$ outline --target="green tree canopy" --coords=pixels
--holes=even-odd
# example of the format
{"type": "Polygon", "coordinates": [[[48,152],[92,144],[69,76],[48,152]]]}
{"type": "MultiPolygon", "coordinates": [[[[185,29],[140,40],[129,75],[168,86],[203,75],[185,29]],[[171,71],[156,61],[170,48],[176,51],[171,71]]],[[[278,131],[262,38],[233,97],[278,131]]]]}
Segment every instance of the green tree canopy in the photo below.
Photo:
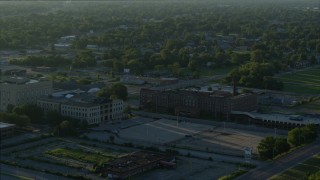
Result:
{"type": "Polygon", "coordinates": [[[45,123],[44,118],[44,114],[41,108],[36,105],[32,104],[23,104],[25,105],[20,105],[15,107],[13,110],[13,112],[19,115],[25,115],[29,117],[32,123],[45,123]]]}
{"type": "Polygon", "coordinates": [[[127,100],[128,93],[127,88],[127,87],[120,83],[115,83],[117,84],[114,84],[110,87],[106,87],[100,90],[97,95],[101,97],[103,97],[115,99],[127,100]]]}
{"type": "Polygon", "coordinates": [[[237,68],[232,70],[229,74],[227,78],[228,81],[231,82],[234,80],[240,85],[248,87],[262,88],[273,89],[279,90],[282,89],[283,85],[281,82],[273,78],[274,72],[275,74],[275,69],[273,65],[269,63],[249,62],[237,68]]]}
{"type": "Polygon", "coordinates": [[[269,136],[265,138],[261,140],[261,141],[258,146],[258,151],[261,158],[266,159],[270,159],[274,157],[275,146],[276,140],[274,137],[270,136],[269,136]]]}
{"type": "Polygon", "coordinates": [[[73,124],[69,121],[62,121],[59,125],[54,128],[54,130],[53,134],[56,136],[72,136],[77,134],[76,131],[76,130],[73,124]]]}
{"type": "Polygon", "coordinates": [[[25,126],[29,124],[30,122],[30,118],[28,116],[24,115],[19,115],[15,113],[0,113],[0,122],[4,122],[8,123],[15,124],[18,126],[25,126]]]}

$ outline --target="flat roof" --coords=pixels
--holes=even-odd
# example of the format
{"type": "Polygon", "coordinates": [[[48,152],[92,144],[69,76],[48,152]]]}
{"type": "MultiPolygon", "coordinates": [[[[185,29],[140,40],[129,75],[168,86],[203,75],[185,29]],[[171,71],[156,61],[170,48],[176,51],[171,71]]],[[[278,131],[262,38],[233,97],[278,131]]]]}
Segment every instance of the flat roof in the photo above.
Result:
{"type": "Polygon", "coordinates": [[[5,77],[1,78],[1,83],[4,84],[17,84],[15,85],[27,84],[40,83],[38,82],[42,81],[46,79],[37,80],[39,79],[33,79],[22,77],[17,77],[13,76],[11,77],[5,77]]]}
{"type": "Polygon", "coordinates": [[[135,152],[119,158],[107,163],[106,162],[107,167],[107,171],[113,172],[116,173],[123,173],[148,165],[157,161],[158,161],[162,160],[166,158],[166,155],[160,153],[156,153],[143,151],[138,151],[140,152],[135,152]]]}
{"type": "Polygon", "coordinates": [[[10,127],[14,127],[15,125],[16,124],[12,124],[1,122],[0,123],[0,129],[10,127]]]}

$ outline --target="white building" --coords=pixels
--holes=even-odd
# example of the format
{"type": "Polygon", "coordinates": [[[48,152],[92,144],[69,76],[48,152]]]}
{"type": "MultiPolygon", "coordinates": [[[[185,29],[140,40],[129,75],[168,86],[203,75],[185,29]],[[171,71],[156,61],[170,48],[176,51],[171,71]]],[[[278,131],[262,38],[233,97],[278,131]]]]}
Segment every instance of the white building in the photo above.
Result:
{"type": "Polygon", "coordinates": [[[83,121],[85,121],[89,124],[100,124],[98,123],[114,120],[119,120],[124,118],[124,105],[122,100],[112,100],[104,98],[94,96],[86,94],[80,94],[72,96],[67,96],[71,94],[69,94],[63,97],[57,97],[59,98],[53,96],[45,98],[42,98],[37,101],[38,106],[42,108],[45,112],[54,111],[59,112],[63,116],[69,117],[83,121]]]}
{"type": "Polygon", "coordinates": [[[36,103],[38,98],[44,95],[52,94],[53,88],[52,82],[44,79],[32,79],[17,77],[3,77],[0,82],[0,111],[6,111],[8,105],[14,105],[14,106],[22,104],[32,104],[36,103]]]}
{"type": "Polygon", "coordinates": [[[104,105],[94,104],[79,104],[73,103],[67,102],[69,103],[65,103],[61,104],[61,115],[69,117],[83,121],[87,121],[88,124],[97,124],[101,123],[104,119],[104,118],[101,106],[103,106],[104,105]]]}
{"type": "Polygon", "coordinates": [[[122,100],[114,100],[113,99],[112,104],[111,119],[114,120],[119,120],[125,118],[124,113],[124,104],[122,100]]]}

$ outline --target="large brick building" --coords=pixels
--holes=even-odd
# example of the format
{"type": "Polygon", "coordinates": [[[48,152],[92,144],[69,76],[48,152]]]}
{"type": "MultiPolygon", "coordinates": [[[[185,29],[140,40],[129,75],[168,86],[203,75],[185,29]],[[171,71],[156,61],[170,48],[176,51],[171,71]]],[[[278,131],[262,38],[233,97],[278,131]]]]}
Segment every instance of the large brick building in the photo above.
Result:
{"type": "Polygon", "coordinates": [[[216,116],[221,115],[226,116],[228,119],[231,111],[253,111],[257,110],[258,106],[257,99],[257,95],[248,93],[248,94],[233,95],[232,93],[221,91],[203,92],[199,91],[177,90],[170,90],[166,91],[149,89],[141,89],[140,94],[140,107],[143,109],[151,109],[157,112],[168,112],[178,114],[178,113],[196,117],[203,113],[208,113],[212,114],[216,116]]]}
{"type": "Polygon", "coordinates": [[[97,171],[108,177],[110,179],[130,179],[131,176],[150,170],[159,167],[167,168],[171,169],[176,167],[176,163],[172,162],[173,159],[174,161],[174,157],[170,155],[158,153],[143,151],[139,151],[141,152],[135,152],[121,157],[102,165],[102,167],[97,168],[97,171]]]}

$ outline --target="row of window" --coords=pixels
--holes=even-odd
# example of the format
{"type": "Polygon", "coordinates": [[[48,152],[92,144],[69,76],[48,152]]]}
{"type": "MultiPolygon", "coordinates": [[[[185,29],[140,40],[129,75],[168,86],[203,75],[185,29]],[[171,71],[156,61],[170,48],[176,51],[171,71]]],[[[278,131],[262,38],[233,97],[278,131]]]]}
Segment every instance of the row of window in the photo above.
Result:
{"type": "Polygon", "coordinates": [[[61,111],[62,115],[70,116],[83,117],[93,117],[100,116],[100,112],[86,113],[81,112],[77,112],[71,111],[63,110],[61,111]]]}

